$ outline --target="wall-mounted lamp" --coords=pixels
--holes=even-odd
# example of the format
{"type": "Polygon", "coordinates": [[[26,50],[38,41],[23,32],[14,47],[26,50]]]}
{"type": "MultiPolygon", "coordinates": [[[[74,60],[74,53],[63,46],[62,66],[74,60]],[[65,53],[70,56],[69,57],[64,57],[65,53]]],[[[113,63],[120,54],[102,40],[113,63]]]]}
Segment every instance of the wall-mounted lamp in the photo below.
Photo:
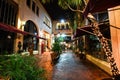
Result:
{"type": "Polygon", "coordinates": [[[20,29],[21,29],[25,26],[26,22],[25,21],[21,21],[21,24],[20,29]]]}
{"type": "Polygon", "coordinates": [[[20,29],[21,29],[25,26],[26,22],[27,21],[24,21],[19,18],[18,19],[18,25],[17,25],[19,30],[20,29]]]}

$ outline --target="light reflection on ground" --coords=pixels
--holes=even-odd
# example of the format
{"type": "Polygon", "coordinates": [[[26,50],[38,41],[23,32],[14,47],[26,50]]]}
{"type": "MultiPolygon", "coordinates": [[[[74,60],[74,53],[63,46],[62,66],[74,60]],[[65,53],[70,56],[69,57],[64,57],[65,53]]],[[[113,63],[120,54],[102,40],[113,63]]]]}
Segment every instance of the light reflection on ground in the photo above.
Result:
{"type": "Polygon", "coordinates": [[[54,64],[56,65],[51,65],[51,59],[50,54],[49,52],[45,52],[41,57],[41,60],[39,64],[41,66],[45,69],[46,69],[46,74],[47,80],[101,80],[101,79],[110,77],[109,75],[104,72],[94,65],[92,64],[88,61],[82,61],[71,52],[68,52],[62,53],[59,59],[58,63],[54,64]]]}

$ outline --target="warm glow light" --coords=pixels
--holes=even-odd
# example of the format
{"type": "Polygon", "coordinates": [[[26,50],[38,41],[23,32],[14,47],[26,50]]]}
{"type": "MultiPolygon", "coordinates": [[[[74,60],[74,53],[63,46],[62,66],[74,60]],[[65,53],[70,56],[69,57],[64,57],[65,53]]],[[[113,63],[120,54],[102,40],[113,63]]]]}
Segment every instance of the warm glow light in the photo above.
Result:
{"type": "Polygon", "coordinates": [[[25,26],[24,25],[27,23],[25,21],[21,21],[21,25],[25,26]]]}
{"type": "Polygon", "coordinates": [[[43,37],[43,33],[44,32],[40,31],[40,36],[43,37]]]}
{"type": "Polygon", "coordinates": [[[27,23],[25,21],[21,21],[19,17],[18,19],[18,25],[17,25],[19,29],[23,29],[23,26],[27,23]]]}
{"type": "Polygon", "coordinates": [[[18,19],[18,25],[17,25],[20,30],[21,25],[21,21],[19,17],[18,19]]]}
{"type": "Polygon", "coordinates": [[[46,38],[49,39],[50,37],[50,35],[48,34],[46,34],[46,38]]]}

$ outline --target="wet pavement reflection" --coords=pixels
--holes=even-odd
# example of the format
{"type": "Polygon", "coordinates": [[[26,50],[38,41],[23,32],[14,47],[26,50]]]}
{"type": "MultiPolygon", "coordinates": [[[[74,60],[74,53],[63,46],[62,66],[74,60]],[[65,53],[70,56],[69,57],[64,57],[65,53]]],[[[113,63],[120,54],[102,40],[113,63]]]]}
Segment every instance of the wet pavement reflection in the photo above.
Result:
{"type": "MultiPolygon", "coordinates": [[[[90,62],[86,60],[80,60],[78,57],[77,58],[75,54],[70,51],[62,53],[60,57],[58,62],[54,65],[51,64],[51,57],[50,52],[45,52],[41,55],[35,55],[39,58],[39,62],[38,64],[46,70],[45,75],[47,79],[48,80],[101,80],[105,78],[110,78],[110,75],[109,75],[100,69],[90,62]]],[[[107,80],[112,80],[110,79],[104,79],[107,80]]]]}
{"type": "Polygon", "coordinates": [[[94,65],[90,62],[86,60],[85,61],[81,60],[77,57],[76,56],[76,55],[69,51],[68,52],[62,53],[57,64],[53,66],[52,80],[102,80],[102,79],[110,77],[109,75],[94,65]]]}

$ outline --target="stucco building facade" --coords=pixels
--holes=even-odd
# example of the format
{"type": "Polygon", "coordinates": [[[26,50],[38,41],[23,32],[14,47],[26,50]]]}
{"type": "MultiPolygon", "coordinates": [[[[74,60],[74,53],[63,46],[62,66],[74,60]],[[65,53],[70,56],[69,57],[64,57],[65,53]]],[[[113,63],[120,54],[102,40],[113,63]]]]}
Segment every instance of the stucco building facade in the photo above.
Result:
{"type": "Polygon", "coordinates": [[[54,44],[54,39],[55,37],[60,38],[62,38],[61,44],[64,46],[63,50],[71,47],[71,45],[70,41],[72,40],[72,36],[73,32],[69,21],[68,20],[64,20],[62,19],[60,20],[55,20],[53,21],[53,25],[52,32],[54,36],[53,37],[53,42],[54,44]]]}
{"type": "Polygon", "coordinates": [[[0,10],[0,14],[1,24],[3,24],[8,27],[7,25],[9,25],[9,28],[13,27],[16,28],[16,31],[12,30],[5,30],[2,26],[0,30],[1,31],[2,31],[0,35],[4,35],[4,33],[8,33],[6,36],[8,38],[3,38],[0,40],[1,44],[0,48],[1,50],[0,54],[1,53],[5,52],[3,51],[8,51],[9,49],[1,43],[7,43],[8,41],[9,40],[4,41],[3,39],[11,39],[12,42],[11,47],[11,51],[10,53],[18,52],[19,48],[18,46],[19,42],[21,45],[20,49],[24,52],[28,52],[28,50],[30,43],[33,45],[33,51],[34,53],[38,53],[40,54],[47,50],[47,49],[51,48],[51,39],[52,27],[52,23],[51,19],[49,15],[45,9],[42,5],[39,0],[7,0],[1,0],[0,5],[1,3],[0,10]],[[12,24],[13,22],[8,22],[14,20],[14,25],[12,24]],[[14,19],[11,19],[9,18],[10,14],[12,16],[10,17],[14,19]],[[13,36],[9,35],[9,33],[12,34],[13,34],[13,36]],[[7,14],[7,16],[5,17],[3,16],[7,14]],[[15,14],[12,14],[13,13],[15,14]],[[15,17],[12,17],[13,16],[15,17]],[[12,38],[13,37],[15,38],[12,38]]]}

